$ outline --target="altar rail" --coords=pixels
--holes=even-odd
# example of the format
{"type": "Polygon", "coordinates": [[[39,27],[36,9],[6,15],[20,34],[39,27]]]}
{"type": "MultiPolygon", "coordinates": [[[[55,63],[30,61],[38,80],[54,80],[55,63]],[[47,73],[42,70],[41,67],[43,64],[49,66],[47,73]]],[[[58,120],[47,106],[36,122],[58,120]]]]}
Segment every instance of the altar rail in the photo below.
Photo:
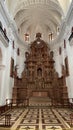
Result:
{"type": "Polygon", "coordinates": [[[6,105],[2,105],[4,106],[0,106],[0,115],[1,115],[10,109],[11,109],[11,106],[9,105],[10,106],[6,105]]]}
{"type": "MultiPolygon", "coordinates": [[[[14,99],[6,99],[6,105],[0,106],[0,115],[8,110],[13,108],[16,107],[29,107],[29,99],[28,98],[26,99],[18,100],[20,99],[16,100],[16,98],[14,102],[14,99]]],[[[62,101],[60,103],[58,99],[56,102],[56,99],[51,99],[51,104],[47,107],[55,107],[60,108],[58,107],[62,108],[66,108],[65,107],[69,108],[73,108],[73,103],[70,102],[70,100],[73,101],[73,99],[71,98],[69,99],[65,99],[62,101]]],[[[41,106],[42,106],[42,105],[41,104],[41,106]]]]}
{"type": "MultiPolygon", "coordinates": [[[[73,108],[73,102],[72,104],[73,98],[65,99],[60,101],[59,99],[54,99],[56,98],[53,99],[52,97],[50,105],[48,106],[53,107],[58,107],[59,109],[59,107],[63,108],[68,107],[69,108],[73,108]],[[70,101],[71,101],[71,102],[70,103],[70,101]]],[[[28,98],[24,98],[26,99],[16,99],[18,100],[14,99],[16,100],[12,99],[6,99],[6,103],[8,107],[9,106],[11,108],[15,106],[18,107],[23,107],[21,106],[25,107],[29,107],[30,106],[29,103],[30,99],[28,98]]]]}

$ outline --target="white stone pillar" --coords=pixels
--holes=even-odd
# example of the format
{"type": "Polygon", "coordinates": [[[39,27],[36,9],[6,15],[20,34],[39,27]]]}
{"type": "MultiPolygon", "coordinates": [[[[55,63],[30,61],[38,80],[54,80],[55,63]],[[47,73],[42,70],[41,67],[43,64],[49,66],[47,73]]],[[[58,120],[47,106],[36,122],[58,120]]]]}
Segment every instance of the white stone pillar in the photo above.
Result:
{"type": "Polygon", "coordinates": [[[4,65],[0,64],[0,105],[2,105],[2,99],[3,99],[2,95],[3,89],[2,85],[3,81],[3,74],[5,67],[4,65]]]}

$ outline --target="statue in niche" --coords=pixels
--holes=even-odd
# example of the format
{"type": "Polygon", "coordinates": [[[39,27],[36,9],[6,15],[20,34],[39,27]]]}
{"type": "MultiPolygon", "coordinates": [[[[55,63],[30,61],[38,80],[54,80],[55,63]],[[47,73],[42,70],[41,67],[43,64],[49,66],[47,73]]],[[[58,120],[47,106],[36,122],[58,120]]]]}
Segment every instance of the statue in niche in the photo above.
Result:
{"type": "Polygon", "coordinates": [[[40,77],[42,77],[42,69],[40,68],[38,68],[37,72],[37,76],[40,77]]]}

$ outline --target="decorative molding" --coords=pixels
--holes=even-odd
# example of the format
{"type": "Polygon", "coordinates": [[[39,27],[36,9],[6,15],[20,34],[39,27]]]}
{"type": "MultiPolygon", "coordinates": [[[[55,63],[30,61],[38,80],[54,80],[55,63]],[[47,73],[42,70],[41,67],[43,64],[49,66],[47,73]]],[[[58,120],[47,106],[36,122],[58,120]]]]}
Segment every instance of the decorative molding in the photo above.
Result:
{"type": "Polygon", "coordinates": [[[18,5],[15,11],[13,11],[13,16],[15,16],[16,15],[18,11],[22,9],[23,11],[24,7],[26,10],[29,6],[35,8],[34,5],[38,5],[38,4],[42,5],[45,4],[46,8],[52,8],[52,6],[54,10],[55,9],[60,12],[60,15],[61,13],[64,17],[64,15],[63,11],[58,2],[54,0],[55,1],[49,0],[50,1],[46,0],[29,0],[31,1],[28,0],[26,1],[22,1],[21,4],[19,0],[18,5]],[[49,4],[50,6],[51,7],[48,6],[49,4]]]}
{"type": "Polygon", "coordinates": [[[11,17],[9,17],[5,6],[4,5],[3,1],[0,1],[0,11],[2,15],[5,20],[6,23],[9,27],[10,20],[9,22],[10,18],[11,17]]]}
{"type": "MultiPolygon", "coordinates": [[[[17,27],[15,21],[12,20],[5,7],[6,6],[4,6],[2,1],[0,1],[0,10],[5,20],[5,21],[10,28],[11,26],[12,31],[13,29],[13,34],[16,39],[17,39],[17,43],[18,43],[25,47],[26,48],[28,48],[28,44],[25,44],[27,43],[23,41],[20,37],[18,33],[17,27]]],[[[72,14],[73,10],[73,2],[72,2],[69,10],[67,14],[66,19],[63,19],[63,23],[61,25],[60,32],[56,39],[52,41],[49,43],[52,50],[53,50],[55,46],[56,49],[56,45],[60,43],[62,42],[60,41],[62,41],[65,34],[66,28],[68,23],[70,23],[70,22],[73,18],[73,12],[72,14]]]]}
{"type": "Polygon", "coordinates": [[[23,45],[21,46],[25,46],[26,47],[25,41],[24,43],[23,41],[18,34],[17,27],[15,21],[12,20],[14,19],[12,19],[7,11],[6,7],[4,5],[3,1],[0,1],[0,11],[3,17],[4,18],[7,25],[9,27],[12,29],[14,37],[17,39],[17,43],[23,45]]]}
{"type": "Polygon", "coordinates": [[[9,44],[2,34],[0,30],[0,39],[2,43],[6,48],[7,46],[8,48],[9,44]]]}

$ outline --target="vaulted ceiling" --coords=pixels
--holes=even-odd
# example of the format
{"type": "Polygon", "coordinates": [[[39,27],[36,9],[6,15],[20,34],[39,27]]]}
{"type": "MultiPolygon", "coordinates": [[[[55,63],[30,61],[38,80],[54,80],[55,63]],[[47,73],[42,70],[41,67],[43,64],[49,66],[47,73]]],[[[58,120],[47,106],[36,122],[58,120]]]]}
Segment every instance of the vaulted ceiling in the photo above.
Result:
{"type": "Polygon", "coordinates": [[[48,41],[48,36],[52,31],[54,38],[57,34],[58,28],[60,28],[60,26],[62,22],[62,21],[65,17],[68,9],[71,2],[71,0],[6,0],[7,5],[10,13],[14,19],[17,25],[17,27],[19,31],[20,36],[23,40],[24,38],[24,34],[27,33],[30,35],[31,39],[32,40],[36,33],[39,32],[43,34],[44,39],[47,39],[48,41]]]}

